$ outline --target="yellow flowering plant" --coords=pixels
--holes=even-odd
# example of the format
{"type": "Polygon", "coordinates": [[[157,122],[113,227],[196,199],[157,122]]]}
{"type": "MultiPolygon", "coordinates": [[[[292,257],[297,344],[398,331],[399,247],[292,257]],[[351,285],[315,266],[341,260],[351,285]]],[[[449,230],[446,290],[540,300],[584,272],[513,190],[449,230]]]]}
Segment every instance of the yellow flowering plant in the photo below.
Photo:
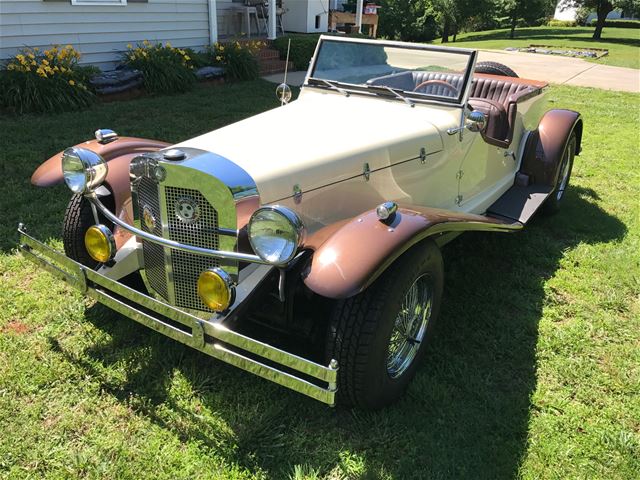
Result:
{"type": "Polygon", "coordinates": [[[43,50],[27,47],[8,60],[0,71],[0,106],[19,113],[70,110],[88,107],[95,99],[88,82],[90,76],[96,72],[96,68],[77,65],[81,55],[72,45],[60,46],[54,44],[51,48],[43,50]]]}
{"type": "Polygon", "coordinates": [[[180,93],[191,89],[196,80],[194,72],[195,64],[192,50],[173,47],[170,42],[162,43],[153,43],[146,40],[136,45],[128,44],[122,59],[124,64],[132,68],[139,70],[143,73],[145,89],[151,93],[180,93]]]}
{"type": "Polygon", "coordinates": [[[215,43],[210,48],[210,55],[214,63],[224,67],[226,77],[232,80],[251,80],[256,79],[259,75],[259,68],[256,57],[259,51],[266,46],[265,42],[257,40],[255,41],[233,41],[226,43],[215,43]]]}

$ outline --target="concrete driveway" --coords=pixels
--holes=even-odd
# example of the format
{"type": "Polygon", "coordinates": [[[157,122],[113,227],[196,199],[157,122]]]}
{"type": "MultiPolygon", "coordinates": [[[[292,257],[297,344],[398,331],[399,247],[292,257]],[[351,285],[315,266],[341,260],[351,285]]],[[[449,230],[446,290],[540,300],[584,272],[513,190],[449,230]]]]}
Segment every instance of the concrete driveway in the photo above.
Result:
{"type": "MultiPolygon", "coordinates": [[[[602,65],[575,58],[550,55],[494,50],[479,50],[478,61],[492,61],[505,64],[512,69],[522,78],[546,81],[550,83],[599,88],[604,89],[640,93],[640,70],[628,68],[602,65]]],[[[290,85],[297,86],[303,84],[306,72],[289,72],[287,81],[290,85]]],[[[277,84],[283,81],[283,73],[262,77],[277,84]]]]}
{"type": "Polygon", "coordinates": [[[516,72],[519,77],[545,81],[556,84],[590,87],[612,90],[640,93],[640,70],[628,68],[603,65],[586,61],[582,59],[540,54],[494,50],[479,50],[478,61],[491,61],[503,63],[516,72]]]}

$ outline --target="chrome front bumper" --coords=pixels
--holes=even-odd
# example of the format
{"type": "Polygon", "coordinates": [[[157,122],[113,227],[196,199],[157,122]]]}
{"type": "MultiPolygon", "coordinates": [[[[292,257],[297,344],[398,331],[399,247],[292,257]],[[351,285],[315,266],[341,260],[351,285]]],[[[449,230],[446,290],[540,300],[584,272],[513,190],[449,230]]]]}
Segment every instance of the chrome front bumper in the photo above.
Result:
{"type": "Polygon", "coordinates": [[[24,226],[20,225],[18,229],[20,236],[19,248],[27,258],[81,291],[88,296],[118,312],[158,332],[218,359],[320,401],[331,406],[335,405],[336,387],[338,368],[337,362],[332,360],[329,366],[324,366],[231,330],[218,321],[207,321],[134,290],[95,271],[87,268],[35,239],[26,233],[24,226]]]}

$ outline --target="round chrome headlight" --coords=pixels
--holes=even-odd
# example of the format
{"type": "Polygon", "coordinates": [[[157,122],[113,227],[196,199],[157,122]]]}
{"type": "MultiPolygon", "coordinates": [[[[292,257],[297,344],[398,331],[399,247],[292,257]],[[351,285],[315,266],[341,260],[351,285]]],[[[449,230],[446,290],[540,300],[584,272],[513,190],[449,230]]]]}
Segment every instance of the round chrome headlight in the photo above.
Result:
{"type": "Polygon", "coordinates": [[[258,209],[252,216],[248,225],[248,237],[251,245],[256,254],[263,260],[275,265],[284,265],[293,259],[304,238],[304,225],[295,212],[281,206],[271,206],[258,209]]]}
{"type": "Polygon", "coordinates": [[[108,167],[104,159],[98,154],[90,150],[76,147],[70,147],[64,151],[62,159],[62,169],[65,182],[72,192],[77,194],[90,192],[101,185],[107,175],[108,167]]]}

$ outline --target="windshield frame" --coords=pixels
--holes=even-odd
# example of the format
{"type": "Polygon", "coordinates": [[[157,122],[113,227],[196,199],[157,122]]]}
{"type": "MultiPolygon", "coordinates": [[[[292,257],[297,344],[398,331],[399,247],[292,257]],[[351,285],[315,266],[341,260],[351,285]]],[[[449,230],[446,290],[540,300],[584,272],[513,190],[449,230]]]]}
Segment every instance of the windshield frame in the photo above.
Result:
{"type": "MultiPolygon", "coordinates": [[[[431,45],[405,42],[344,37],[329,35],[321,35],[312,58],[302,88],[314,88],[326,90],[333,90],[328,86],[318,85],[324,79],[314,77],[319,55],[324,44],[328,42],[337,42],[371,44],[411,50],[421,50],[462,55],[468,56],[468,61],[463,80],[463,86],[458,97],[446,97],[402,90],[402,95],[416,103],[434,103],[462,108],[466,105],[470,90],[472,74],[474,70],[477,56],[477,50],[449,47],[442,47],[431,45]],[[315,81],[312,85],[308,80],[315,81]]],[[[380,97],[376,93],[362,84],[354,84],[338,81],[330,80],[339,87],[351,93],[380,97]]],[[[386,98],[400,102],[404,100],[386,95],[386,98]]]]}

